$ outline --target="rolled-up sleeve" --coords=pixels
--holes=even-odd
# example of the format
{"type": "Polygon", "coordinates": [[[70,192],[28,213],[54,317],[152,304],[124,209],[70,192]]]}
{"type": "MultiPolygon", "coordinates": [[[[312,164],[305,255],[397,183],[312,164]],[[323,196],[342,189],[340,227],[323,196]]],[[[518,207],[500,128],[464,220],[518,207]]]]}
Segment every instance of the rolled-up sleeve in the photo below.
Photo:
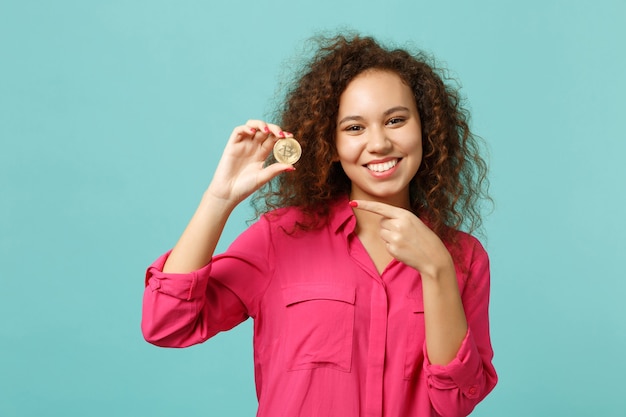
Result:
{"type": "Polygon", "coordinates": [[[146,271],[141,327],[144,338],[150,343],[164,347],[185,347],[203,342],[219,332],[228,330],[250,317],[250,310],[255,310],[250,301],[256,293],[263,291],[267,284],[267,259],[262,256],[267,246],[264,225],[258,222],[237,238],[226,252],[213,258],[210,263],[198,270],[183,274],[163,273],[163,267],[169,255],[169,252],[158,258],[146,271]]]}
{"type": "Polygon", "coordinates": [[[425,370],[431,403],[438,414],[447,417],[467,416],[473,409],[494,387],[497,381],[497,376],[492,363],[493,355],[489,331],[489,316],[488,312],[490,285],[489,260],[487,254],[481,245],[475,240],[469,271],[463,287],[462,298],[468,325],[468,330],[456,356],[448,365],[434,365],[429,363],[427,355],[425,353],[425,370]]]}

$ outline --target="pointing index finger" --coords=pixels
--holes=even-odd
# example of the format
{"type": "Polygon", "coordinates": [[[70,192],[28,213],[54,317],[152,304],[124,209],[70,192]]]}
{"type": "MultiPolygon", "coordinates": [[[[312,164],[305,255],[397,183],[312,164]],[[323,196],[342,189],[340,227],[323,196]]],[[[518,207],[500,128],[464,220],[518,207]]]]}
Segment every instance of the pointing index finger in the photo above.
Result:
{"type": "Polygon", "coordinates": [[[351,207],[362,210],[367,211],[378,214],[384,217],[391,218],[396,217],[393,212],[398,208],[387,204],[375,201],[363,200],[351,200],[349,203],[351,207]]]}

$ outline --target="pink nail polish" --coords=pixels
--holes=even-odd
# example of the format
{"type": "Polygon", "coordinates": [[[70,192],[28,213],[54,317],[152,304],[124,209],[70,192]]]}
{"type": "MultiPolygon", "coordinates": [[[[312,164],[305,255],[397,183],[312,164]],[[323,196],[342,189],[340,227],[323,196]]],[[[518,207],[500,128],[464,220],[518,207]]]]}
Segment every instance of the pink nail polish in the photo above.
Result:
{"type": "Polygon", "coordinates": [[[296,168],[294,167],[289,167],[284,170],[287,172],[292,172],[296,170],[296,168]]]}
{"type": "Polygon", "coordinates": [[[285,138],[285,134],[282,130],[281,132],[280,130],[279,135],[281,138],[285,138]]]}
{"type": "Polygon", "coordinates": [[[256,131],[256,128],[250,128],[250,132],[252,133],[256,133],[257,129],[256,131]]]}
{"type": "Polygon", "coordinates": [[[350,202],[349,200],[349,205],[354,208],[358,207],[358,203],[355,201],[351,200],[350,202]]]}
{"type": "Polygon", "coordinates": [[[265,133],[269,133],[270,131],[270,129],[266,126],[267,127],[263,127],[265,128],[263,129],[265,133]]]}

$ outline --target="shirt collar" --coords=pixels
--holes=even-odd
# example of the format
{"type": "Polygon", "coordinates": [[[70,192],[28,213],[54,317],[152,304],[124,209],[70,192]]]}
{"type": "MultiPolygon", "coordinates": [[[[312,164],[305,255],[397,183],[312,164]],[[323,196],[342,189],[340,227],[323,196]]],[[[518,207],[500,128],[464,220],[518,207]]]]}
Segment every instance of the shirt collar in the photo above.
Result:
{"type": "Polygon", "coordinates": [[[352,209],[349,205],[349,198],[347,195],[339,198],[330,205],[329,224],[334,232],[338,232],[341,228],[345,226],[345,233],[348,234],[354,231],[356,224],[356,218],[352,209]]]}

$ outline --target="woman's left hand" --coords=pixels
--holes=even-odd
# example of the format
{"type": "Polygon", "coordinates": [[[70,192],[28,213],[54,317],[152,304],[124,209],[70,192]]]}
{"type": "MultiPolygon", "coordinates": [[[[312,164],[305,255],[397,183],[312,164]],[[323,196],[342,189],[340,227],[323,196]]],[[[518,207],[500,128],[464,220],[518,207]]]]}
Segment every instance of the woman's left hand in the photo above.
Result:
{"type": "Polygon", "coordinates": [[[418,217],[408,210],[379,202],[363,200],[352,200],[351,205],[357,209],[368,211],[381,216],[380,227],[380,236],[385,243],[387,251],[396,259],[418,270],[422,276],[428,276],[432,278],[438,277],[440,273],[454,267],[451,255],[439,237],[422,221],[418,217]]]}

